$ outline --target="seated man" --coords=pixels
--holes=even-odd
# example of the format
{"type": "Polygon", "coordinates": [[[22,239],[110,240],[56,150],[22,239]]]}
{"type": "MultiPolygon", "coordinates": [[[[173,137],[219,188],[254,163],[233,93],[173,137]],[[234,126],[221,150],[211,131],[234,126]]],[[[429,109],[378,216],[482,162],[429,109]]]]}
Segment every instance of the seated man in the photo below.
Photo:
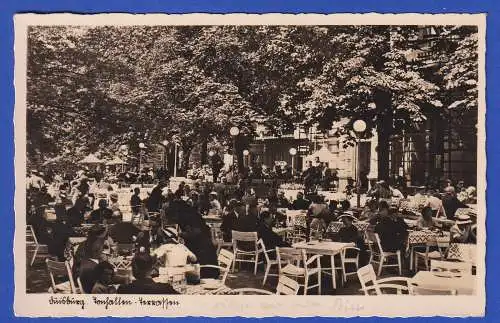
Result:
{"type": "Polygon", "coordinates": [[[98,203],[98,209],[91,212],[90,217],[88,221],[91,223],[103,223],[105,219],[107,221],[112,219],[113,215],[113,214],[112,210],[107,207],[107,201],[104,199],[100,199],[98,203]]]}
{"type": "Polygon", "coordinates": [[[298,191],[296,200],[294,200],[291,206],[293,210],[307,210],[309,207],[311,203],[310,201],[304,198],[304,194],[301,192],[299,192],[298,191]]]}
{"type": "Polygon", "coordinates": [[[272,249],[274,250],[277,247],[290,247],[291,245],[283,240],[282,237],[275,233],[272,228],[273,219],[269,211],[265,211],[261,213],[261,221],[258,227],[258,235],[260,239],[262,239],[267,250],[272,249]]]}
{"type": "Polygon", "coordinates": [[[132,271],[133,275],[136,280],[131,283],[122,285],[118,288],[117,293],[120,294],[180,294],[167,283],[157,283],[152,278],[154,259],[149,253],[137,253],[132,260],[132,271]]]}
{"type": "Polygon", "coordinates": [[[109,262],[105,261],[98,264],[94,269],[94,276],[96,280],[91,292],[93,294],[112,294],[116,293],[116,289],[113,285],[114,271],[114,267],[109,262]]]}
{"type": "Polygon", "coordinates": [[[100,258],[101,258],[104,245],[104,239],[97,239],[92,242],[89,250],[87,252],[86,257],[81,260],[77,269],[76,276],[79,277],[82,284],[83,289],[85,293],[91,293],[92,290],[97,279],[95,275],[95,269],[99,263],[100,258]]]}
{"type": "Polygon", "coordinates": [[[407,233],[408,226],[402,218],[398,217],[396,212],[390,211],[387,215],[384,213],[380,213],[380,218],[379,222],[375,225],[375,232],[379,234],[383,250],[387,252],[394,252],[398,250],[403,250],[405,242],[407,238],[408,232],[407,233]]]}

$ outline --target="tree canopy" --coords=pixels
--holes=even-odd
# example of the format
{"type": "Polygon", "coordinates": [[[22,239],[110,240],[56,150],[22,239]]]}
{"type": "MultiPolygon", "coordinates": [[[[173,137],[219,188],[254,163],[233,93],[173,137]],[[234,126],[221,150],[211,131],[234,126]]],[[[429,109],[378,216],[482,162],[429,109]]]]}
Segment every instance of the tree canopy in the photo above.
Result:
{"type": "MultiPolygon", "coordinates": [[[[187,157],[195,145],[206,144],[208,137],[221,141],[229,139],[228,129],[237,125],[245,135],[254,135],[256,119],[276,134],[289,133],[297,123],[307,126],[318,125],[322,129],[329,129],[333,122],[344,118],[355,119],[361,117],[372,127],[382,133],[381,140],[388,140],[390,135],[408,129],[417,129],[424,120],[428,109],[459,118],[465,112],[477,113],[477,30],[472,27],[435,26],[436,35],[425,49],[418,46],[423,27],[407,26],[210,26],[45,27],[30,27],[28,35],[28,159],[39,162],[56,156],[79,157],[96,150],[111,155],[124,143],[137,150],[137,143],[144,140],[158,143],[177,134],[187,157]],[[427,60],[410,58],[416,52],[425,53],[437,67],[429,69],[427,60]]],[[[337,132],[348,143],[353,139],[350,122],[337,132]]]]}

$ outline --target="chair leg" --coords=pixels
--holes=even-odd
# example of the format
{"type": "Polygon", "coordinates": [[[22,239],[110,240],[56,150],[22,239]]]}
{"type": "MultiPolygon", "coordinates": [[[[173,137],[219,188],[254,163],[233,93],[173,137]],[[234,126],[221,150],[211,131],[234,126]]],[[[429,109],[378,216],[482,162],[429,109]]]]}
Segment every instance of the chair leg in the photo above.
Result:
{"type": "Polygon", "coordinates": [[[262,286],[264,286],[267,280],[268,275],[271,267],[271,264],[267,263],[269,264],[266,264],[266,268],[264,277],[263,281],[262,286]]]}
{"type": "Polygon", "coordinates": [[[257,252],[255,255],[254,270],[254,275],[256,275],[257,271],[258,261],[259,255],[257,252]]]}
{"type": "Polygon", "coordinates": [[[335,262],[335,258],[332,254],[331,258],[331,262],[332,278],[332,285],[335,290],[337,286],[336,283],[336,275],[335,262]]]}
{"type": "Polygon", "coordinates": [[[37,255],[38,250],[38,246],[37,246],[34,251],[30,266],[33,266],[34,263],[37,255]]]}
{"type": "Polygon", "coordinates": [[[402,266],[401,257],[401,253],[399,250],[397,253],[398,266],[399,272],[400,277],[402,274],[402,266]]]}
{"type": "Polygon", "coordinates": [[[307,295],[308,286],[308,282],[309,276],[305,275],[304,280],[304,295],[307,295]]]}
{"type": "Polygon", "coordinates": [[[237,260],[237,253],[235,253],[235,255],[234,260],[232,266],[233,264],[232,268],[232,272],[235,272],[235,268],[237,260]]]}
{"type": "Polygon", "coordinates": [[[318,294],[321,295],[321,286],[322,284],[321,275],[322,277],[321,273],[321,269],[318,273],[318,294]]]}
{"type": "Polygon", "coordinates": [[[378,276],[380,276],[382,271],[384,260],[385,262],[385,258],[382,254],[379,259],[380,260],[378,270],[378,276]]]}
{"type": "Polygon", "coordinates": [[[410,270],[413,270],[415,265],[415,268],[418,269],[416,254],[413,247],[410,247],[410,270]],[[415,258],[415,264],[414,261],[414,256],[415,258]]]}

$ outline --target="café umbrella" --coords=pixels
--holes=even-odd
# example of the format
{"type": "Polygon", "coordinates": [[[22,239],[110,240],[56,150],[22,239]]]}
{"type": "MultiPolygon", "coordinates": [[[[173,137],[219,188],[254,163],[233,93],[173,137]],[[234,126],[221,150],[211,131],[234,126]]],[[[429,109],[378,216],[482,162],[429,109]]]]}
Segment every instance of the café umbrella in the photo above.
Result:
{"type": "Polygon", "coordinates": [[[78,163],[83,164],[101,164],[104,162],[98,158],[93,154],[90,154],[87,156],[78,163]]]}

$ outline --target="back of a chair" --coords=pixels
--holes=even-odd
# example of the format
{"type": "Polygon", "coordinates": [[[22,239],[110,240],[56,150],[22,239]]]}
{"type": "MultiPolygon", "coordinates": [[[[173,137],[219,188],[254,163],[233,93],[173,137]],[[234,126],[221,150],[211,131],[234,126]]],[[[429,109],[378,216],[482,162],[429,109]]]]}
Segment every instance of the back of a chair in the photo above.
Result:
{"type": "Polygon", "coordinates": [[[234,250],[241,250],[241,248],[238,248],[238,243],[241,242],[246,243],[244,244],[249,245],[250,242],[254,242],[256,251],[258,248],[257,244],[258,240],[258,236],[257,232],[244,232],[232,230],[232,241],[234,250]]]}
{"type": "Polygon", "coordinates": [[[372,286],[376,280],[376,275],[372,264],[369,264],[365,266],[358,269],[357,274],[358,277],[362,288],[366,296],[369,293],[365,290],[368,286],[372,286]]]}
{"type": "Polygon", "coordinates": [[[371,230],[367,230],[366,232],[366,236],[370,250],[373,254],[382,254],[383,252],[379,235],[373,231],[371,230]]]}
{"type": "Polygon", "coordinates": [[[38,241],[35,234],[33,227],[31,225],[27,225],[26,232],[26,239],[27,243],[32,243],[36,245],[38,245],[38,241]]]}
{"type": "Polygon", "coordinates": [[[444,261],[436,260],[431,260],[431,271],[438,272],[452,276],[457,276],[463,274],[472,274],[472,264],[465,262],[444,261]]]}
{"type": "Polygon", "coordinates": [[[262,239],[259,239],[258,243],[259,243],[260,247],[264,252],[264,254],[265,258],[267,264],[268,262],[269,264],[270,260],[268,253],[265,251],[267,250],[265,245],[262,239]]]}
{"type": "Polygon", "coordinates": [[[281,273],[281,269],[288,264],[300,264],[302,261],[305,265],[306,257],[305,250],[301,249],[297,249],[288,247],[276,247],[276,253],[278,264],[279,270],[281,273]]]}
{"type": "Polygon", "coordinates": [[[290,278],[280,274],[278,284],[276,290],[276,294],[279,295],[297,295],[300,286],[298,282],[290,278]]]}
{"type": "Polygon", "coordinates": [[[52,260],[50,259],[46,259],[47,270],[48,270],[51,281],[51,286],[55,294],[56,290],[56,280],[61,278],[69,280],[71,291],[71,293],[75,293],[76,290],[72,275],[71,268],[68,261],[61,262],[52,260]]]}
{"type": "Polygon", "coordinates": [[[223,238],[222,230],[221,230],[220,226],[211,226],[210,229],[212,242],[216,245],[219,243],[224,241],[223,238]]]}
{"type": "Polygon", "coordinates": [[[411,284],[410,287],[410,294],[413,295],[455,295],[457,294],[456,290],[435,289],[431,289],[418,286],[411,284]]]}
{"type": "Polygon", "coordinates": [[[224,274],[226,277],[231,267],[234,260],[235,256],[232,252],[226,249],[221,249],[218,256],[218,260],[219,266],[228,269],[224,274]]]}

